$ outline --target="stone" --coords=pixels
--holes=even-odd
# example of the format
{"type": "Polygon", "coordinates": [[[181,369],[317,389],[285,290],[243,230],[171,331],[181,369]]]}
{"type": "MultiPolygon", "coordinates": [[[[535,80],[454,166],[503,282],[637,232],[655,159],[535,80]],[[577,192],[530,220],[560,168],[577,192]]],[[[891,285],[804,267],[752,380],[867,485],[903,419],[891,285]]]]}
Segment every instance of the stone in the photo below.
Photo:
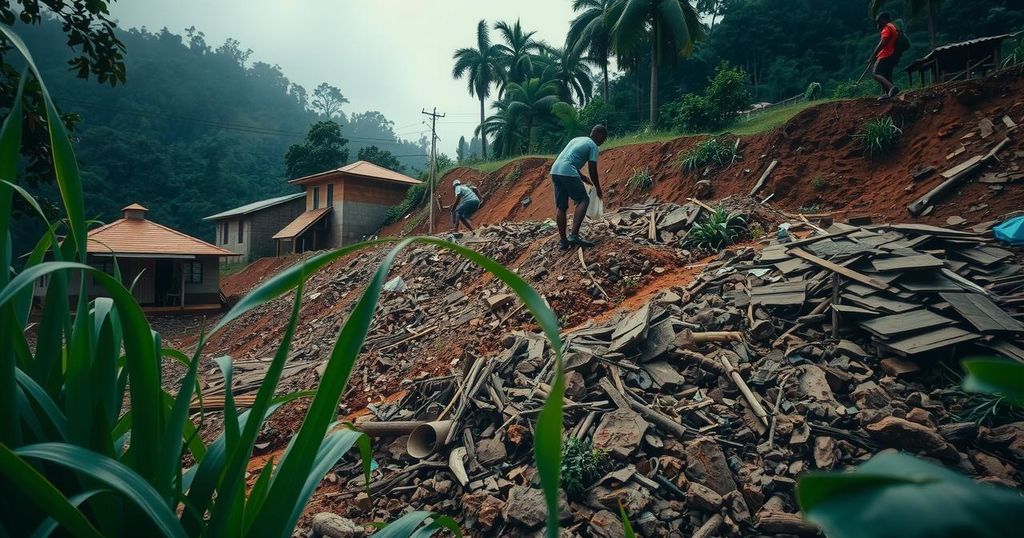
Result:
{"type": "Polygon", "coordinates": [[[634,453],[643,438],[644,433],[648,427],[648,423],[637,413],[629,409],[617,409],[604,415],[593,435],[593,446],[598,449],[614,452],[623,456],[628,456],[634,453]]]}
{"type": "Polygon", "coordinates": [[[707,437],[700,437],[686,444],[686,474],[689,480],[704,484],[717,493],[721,495],[738,489],[731,470],[728,466],[724,453],[718,443],[707,437]]]}
{"type": "Polygon", "coordinates": [[[333,513],[327,512],[322,512],[314,515],[311,522],[312,538],[360,538],[366,535],[365,529],[349,519],[333,513]]]}
{"type": "Polygon", "coordinates": [[[827,379],[825,372],[818,366],[811,364],[808,364],[797,367],[800,392],[805,396],[819,402],[826,402],[830,403],[835,402],[835,398],[827,379]]]}
{"type": "Polygon", "coordinates": [[[935,426],[931,413],[919,407],[915,407],[908,412],[905,418],[910,421],[917,423],[930,428],[934,428],[935,426]]]}
{"type": "Polygon", "coordinates": [[[475,446],[476,453],[476,457],[481,465],[486,466],[498,463],[504,461],[507,457],[507,451],[504,442],[496,438],[481,439],[475,446]]]}
{"type": "MultiPolygon", "coordinates": [[[[513,486],[509,491],[505,506],[502,511],[503,516],[507,521],[530,528],[534,528],[543,524],[546,520],[547,511],[542,490],[523,486],[513,486]]],[[[559,490],[559,512],[560,520],[569,517],[567,504],[563,490],[559,490]]]]}
{"type": "Polygon", "coordinates": [[[733,491],[723,497],[723,503],[733,520],[740,523],[748,523],[751,519],[751,514],[747,504],[742,494],[738,491],[733,491]]]}
{"type": "Polygon", "coordinates": [[[481,504],[477,515],[477,519],[483,530],[489,530],[494,527],[505,506],[505,502],[491,495],[487,495],[481,504]]]}
{"type": "Polygon", "coordinates": [[[486,301],[489,307],[493,311],[499,310],[502,308],[514,302],[515,296],[511,294],[497,294],[486,298],[486,301]]]}
{"type": "Polygon", "coordinates": [[[355,504],[361,511],[366,512],[371,512],[373,505],[373,501],[371,497],[364,491],[357,493],[355,500],[355,504]]]}
{"type": "Polygon", "coordinates": [[[866,431],[885,448],[895,448],[955,462],[959,460],[959,453],[943,439],[936,430],[911,421],[893,416],[887,416],[876,422],[865,426],[866,431]]]}
{"type": "Polygon", "coordinates": [[[758,320],[750,327],[749,332],[751,338],[755,341],[767,341],[773,337],[775,332],[775,328],[769,320],[758,320]]]}
{"type": "Polygon", "coordinates": [[[592,489],[588,498],[593,503],[603,506],[608,509],[617,511],[620,506],[624,508],[627,513],[637,513],[647,508],[652,500],[652,494],[647,488],[633,483],[627,483],[620,487],[612,488],[600,486],[592,489]]]}
{"type": "Polygon", "coordinates": [[[597,538],[625,538],[625,532],[619,516],[607,510],[602,510],[595,513],[589,521],[590,536],[597,538]]]}
{"type": "Polygon", "coordinates": [[[712,182],[708,180],[702,180],[695,183],[696,193],[696,197],[699,199],[705,199],[711,196],[713,192],[712,182]]]}
{"type": "Polygon", "coordinates": [[[723,500],[722,496],[705,486],[696,482],[690,482],[689,487],[686,492],[686,505],[688,508],[711,512],[717,511],[722,505],[723,500]]]}
{"type": "Polygon", "coordinates": [[[978,468],[981,475],[988,476],[993,476],[1013,484],[1017,482],[1014,478],[1015,470],[1012,465],[1006,464],[994,457],[983,452],[973,452],[969,455],[971,460],[978,468]]]}
{"type": "Polygon", "coordinates": [[[815,438],[814,449],[814,459],[816,468],[823,469],[831,469],[835,463],[835,456],[836,444],[833,438],[828,436],[820,436],[815,438]]]}
{"type": "Polygon", "coordinates": [[[908,360],[897,358],[887,358],[880,361],[882,369],[890,376],[898,378],[907,378],[919,372],[921,368],[915,363],[908,360]]]}
{"type": "Polygon", "coordinates": [[[881,409],[886,407],[890,404],[891,398],[887,392],[876,383],[872,381],[859,384],[853,391],[850,396],[859,409],[881,409]]]}

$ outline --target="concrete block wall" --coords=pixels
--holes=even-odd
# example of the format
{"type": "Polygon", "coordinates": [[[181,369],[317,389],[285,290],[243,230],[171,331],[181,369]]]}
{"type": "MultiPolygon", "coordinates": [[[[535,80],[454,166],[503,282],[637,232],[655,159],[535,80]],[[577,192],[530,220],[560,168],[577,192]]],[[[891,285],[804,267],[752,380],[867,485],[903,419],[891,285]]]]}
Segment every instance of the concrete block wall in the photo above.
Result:
{"type": "Polygon", "coordinates": [[[305,211],[305,198],[299,198],[288,202],[276,205],[249,215],[248,245],[246,261],[252,261],[259,258],[272,256],[276,256],[276,246],[273,236],[305,211]]]}

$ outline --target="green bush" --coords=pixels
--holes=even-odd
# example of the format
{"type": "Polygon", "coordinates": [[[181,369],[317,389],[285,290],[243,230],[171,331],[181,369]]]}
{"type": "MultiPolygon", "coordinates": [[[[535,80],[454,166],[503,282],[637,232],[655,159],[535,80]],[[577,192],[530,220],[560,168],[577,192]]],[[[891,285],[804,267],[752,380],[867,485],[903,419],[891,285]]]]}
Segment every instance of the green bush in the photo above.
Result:
{"type": "Polygon", "coordinates": [[[703,95],[687,94],[674,101],[663,106],[660,111],[661,122],[679,132],[701,132],[719,129],[731,123],[740,112],[750,107],[751,97],[747,82],[747,74],[742,69],[733,67],[726,61],[718,66],[703,95]]]}
{"type": "Polygon", "coordinates": [[[583,499],[587,490],[600,475],[603,461],[606,455],[604,451],[594,448],[590,439],[568,438],[563,446],[561,476],[562,486],[566,493],[567,497],[573,500],[583,499]]]}
{"type": "Polygon", "coordinates": [[[804,99],[808,101],[812,101],[820,99],[822,96],[822,87],[820,83],[816,82],[813,82],[809,84],[804,93],[804,99]]]}
{"type": "Polygon", "coordinates": [[[822,175],[818,175],[814,177],[811,183],[813,188],[817,191],[822,191],[827,189],[830,185],[828,181],[822,175]]]}
{"type": "Polygon", "coordinates": [[[738,147],[738,138],[730,141],[715,137],[711,137],[695,144],[693,148],[683,156],[682,165],[685,170],[694,170],[713,165],[721,167],[731,165],[742,157],[738,147]]]}
{"type": "Polygon", "coordinates": [[[861,145],[863,152],[870,158],[881,156],[892,152],[896,146],[902,131],[895,123],[891,117],[871,119],[864,123],[861,129],[854,137],[861,145]]]}
{"type": "Polygon", "coordinates": [[[654,180],[648,169],[644,168],[645,169],[636,169],[627,181],[627,189],[631,192],[647,192],[654,186],[654,180]]]}
{"type": "MultiPolygon", "coordinates": [[[[67,134],[45,89],[41,88],[49,121],[55,177],[66,212],[65,221],[45,224],[49,231],[22,263],[21,271],[0,271],[0,436],[0,480],[5,488],[0,510],[3,536],[48,535],[61,526],[63,536],[260,536],[288,538],[322,477],[355,445],[361,452],[366,481],[370,478],[370,447],[366,435],[337,425],[337,408],[373,318],[380,291],[399,252],[415,241],[455,252],[484,268],[513,289],[536,318],[556,353],[553,384],[535,427],[535,457],[548,511],[548,536],[556,536],[564,379],[557,320],[542,298],[515,273],[475,251],[435,238],[373,241],[318,254],[266,281],[238,302],[211,331],[211,335],[254,308],[289,294],[293,297],[291,315],[251,407],[239,414],[231,392],[232,358],[215,359],[225,379],[224,430],[207,446],[190,417],[193,395],[199,396],[198,372],[207,334],[201,334],[192,358],[165,347],[116,270],[113,276],[86,265],[87,224],[80,173],[67,134]],[[381,263],[338,334],[316,391],[275,395],[297,328],[306,280],[336,260],[366,248],[397,242],[381,263]],[[269,416],[287,402],[300,398],[313,398],[297,433],[280,459],[269,459],[248,484],[248,468],[256,439],[269,416]],[[160,360],[174,360],[185,366],[178,390],[165,391],[160,360]],[[46,298],[29,328],[34,282],[48,278],[46,298]],[[88,283],[101,287],[108,297],[88,298],[88,283]],[[28,332],[34,332],[37,346],[28,346],[28,332]],[[77,294],[77,304],[72,309],[67,297],[77,294]],[[195,462],[183,470],[182,460],[195,462]]],[[[23,88],[30,76],[26,74],[0,131],[0,177],[16,178],[22,135],[23,88]]],[[[427,512],[410,512],[381,531],[380,536],[428,535],[441,526],[459,533],[452,519],[427,512]]],[[[0,181],[0,239],[10,241],[10,207],[15,192],[32,205],[35,201],[20,187],[0,181]]],[[[22,41],[0,25],[9,42],[28,59],[32,76],[39,78],[22,41]]],[[[15,259],[9,249],[0,249],[0,265],[13,268],[15,259]]]]}
{"type": "Polygon", "coordinates": [[[858,98],[871,95],[874,91],[874,82],[869,83],[862,81],[847,81],[838,83],[832,94],[832,98],[841,99],[858,98]]]}
{"type": "Polygon", "coordinates": [[[718,206],[713,214],[694,225],[683,239],[683,246],[713,251],[718,251],[733,243],[746,229],[746,221],[742,216],[731,214],[722,206],[718,206]]]}

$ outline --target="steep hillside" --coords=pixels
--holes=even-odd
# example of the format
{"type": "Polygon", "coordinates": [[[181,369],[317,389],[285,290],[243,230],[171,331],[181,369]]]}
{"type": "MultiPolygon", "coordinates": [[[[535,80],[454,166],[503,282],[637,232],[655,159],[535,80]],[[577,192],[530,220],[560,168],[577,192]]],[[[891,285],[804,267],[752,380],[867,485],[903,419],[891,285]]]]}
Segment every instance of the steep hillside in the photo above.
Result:
{"type": "MultiPolygon", "coordinates": [[[[848,216],[871,216],[877,221],[902,221],[911,219],[905,206],[944,180],[938,173],[985,152],[1006,136],[1007,128],[1001,120],[1006,115],[1016,123],[1024,123],[1024,81],[1017,71],[1004,71],[986,79],[942,85],[906,93],[892,103],[866,99],[825,103],[801,112],[782,127],[763,133],[740,137],[741,161],[723,169],[686,171],[679,165],[683,156],[704,137],[689,136],[661,142],[622,146],[603,152],[599,168],[606,193],[606,206],[619,207],[651,197],[661,201],[682,203],[697,193],[696,182],[710,179],[713,189],[710,199],[747,194],[773,159],[780,162],[758,194],[759,199],[771,198],[772,204],[783,209],[834,213],[838,219],[848,216]],[[864,157],[856,135],[866,119],[890,116],[904,131],[895,153],[875,160],[864,157]],[[637,169],[650,171],[656,184],[649,193],[628,193],[625,182],[637,169]],[[993,133],[983,138],[978,133],[980,121],[987,118],[996,125],[993,133]],[[935,172],[919,181],[912,180],[915,171],[931,166],[935,172]],[[947,159],[963,145],[966,151],[947,159]]],[[[474,221],[481,223],[539,220],[554,216],[553,195],[549,177],[550,159],[526,158],[511,162],[489,175],[470,168],[457,168],[444,175],[441,189],[446,205],[454,198],[449,185],[454,178],[478,184],[486,198],[474,221]]],[[[971,182],[940,202],[930,214],[914,220],[927,223],[944,223],[948,217],[959,216],[970,222],[982,222],[1024,205],[1024,190],[1007,185],[971,182]]],[[[1022,179],[1024,137],[1016,136],[999,155],[1003,162],[989,172],[1009,174],[1009,183],[1022,179]]],[[[381,235],[397,235],[426,232],[427,222],[410,228],[406,219],[383,229],[381,235]]],[[[435,211],[435,230],[447,230],[449,214],[435,211]]]]}

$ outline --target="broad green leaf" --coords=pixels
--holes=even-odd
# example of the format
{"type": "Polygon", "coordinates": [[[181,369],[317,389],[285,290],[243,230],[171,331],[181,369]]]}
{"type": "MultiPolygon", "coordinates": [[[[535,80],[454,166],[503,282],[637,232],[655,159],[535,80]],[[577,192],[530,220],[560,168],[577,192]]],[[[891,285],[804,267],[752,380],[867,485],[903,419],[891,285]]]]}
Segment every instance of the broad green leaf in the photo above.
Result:
{"type": "Polygon", "coordinates": [[[44,390],[28,375],[18,369],[16,372],[18,384],[42,411],[48,420],[49,425],[54,429],[59,436],[60,441],[68,439],[68,429],[67,420],[56,404],[44,390]]]}
{"type": "Polygon", "coordinates": [[[963,381],[963,387],[965,391],[984,393],[1002,396],[1019,406],[1024,406],[1024,363],[998,358],[986,358],[984,359],[971,359],[963,362],[963,366],[968,374],[963,381]]]}
{"type": "Polygon", "coordinates": [[[13,485],[20,496],[24,496],[39,508],[62,525],[75,536],[101,538],[102,536],[76,507],[54,486],[34,468],[0,442],[0,472],[8,483],[13,485]]]}
{"type": "Polygon", "coordinates": [[[1024,525],[1024,500],[1019,493],[1008,489],[979,483],[952,471],[905,454],[884,451],[850,472],[814,473],[806,475],[799,480],[797,488],[798,500],[807,520],[819,526],[831,538],[946,538],[963,537],[994,538],[1016,535],[1024,525]]]}
{"type": "MultiPolygon", "coordinates": [[[[49,516],[33,533],[31,538],[45,538],[50,536],[57,528],[61,524],[55,519],[49,516]]],[[[70,504],[77,508],[84,502],[97,495],[109,492],[110,490],[97,489],[79,493],[68,498],[70,504]]]]}
{"type": "Polygon", "coordinates": [[[39,459],[66,467],[91,478],[122,494],[141,509],[152,523],[164,536],[177,538],[186,536],[174,513],[164,502],[155,489],[132,469],[117,461],[77,446],[59,443],[41,443],[18,448],[14,451],[19,457],[39,459]]]}

